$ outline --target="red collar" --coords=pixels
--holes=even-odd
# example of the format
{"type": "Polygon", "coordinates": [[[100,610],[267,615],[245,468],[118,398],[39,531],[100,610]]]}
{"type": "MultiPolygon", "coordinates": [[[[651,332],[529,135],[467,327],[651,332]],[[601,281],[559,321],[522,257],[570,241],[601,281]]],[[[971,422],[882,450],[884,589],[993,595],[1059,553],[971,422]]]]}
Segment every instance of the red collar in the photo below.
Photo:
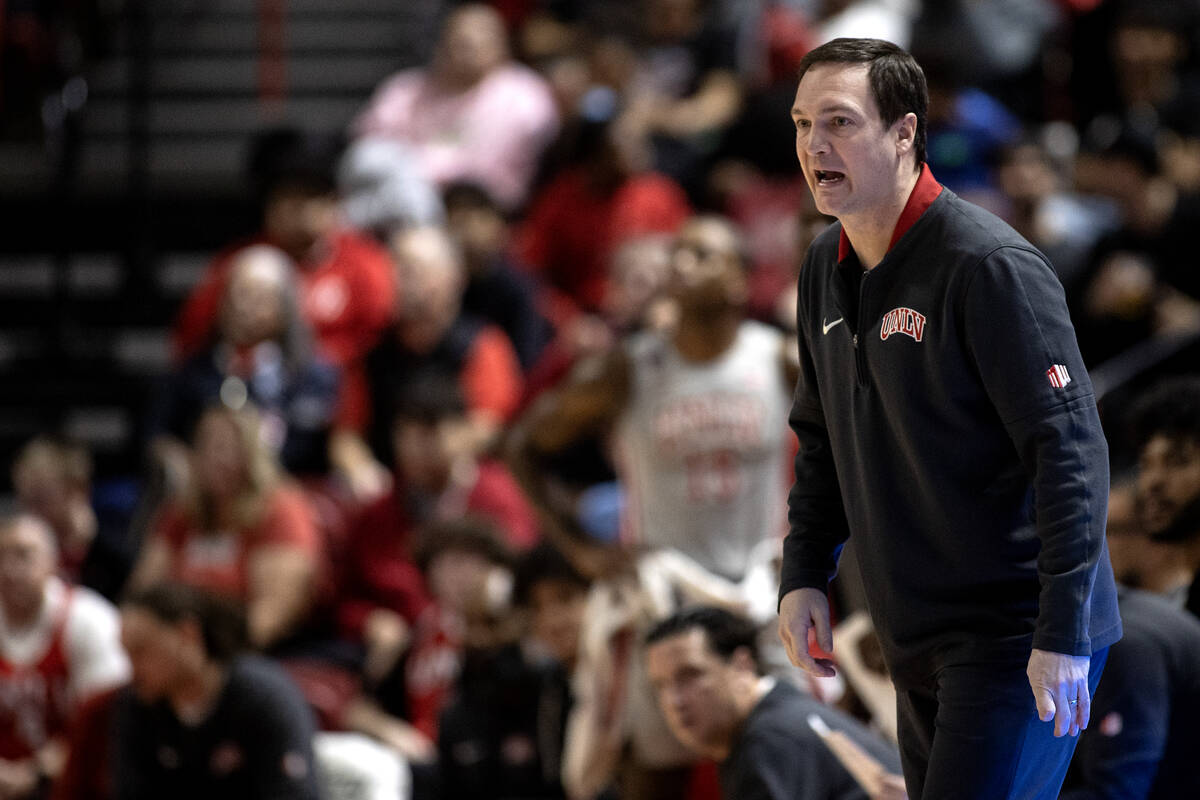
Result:
{"type": "MultiPolygon", "coordinates": [[[[915,185],[897,222],[888,247],[889,251],[930,206],[939,195],[943,188],[935,179],[927,163],[925,163],[915,185]]],[[[851,245],[843,227],[840,234],[838,250],[838,262],[844,260],[851,252],[851,245]]]]}

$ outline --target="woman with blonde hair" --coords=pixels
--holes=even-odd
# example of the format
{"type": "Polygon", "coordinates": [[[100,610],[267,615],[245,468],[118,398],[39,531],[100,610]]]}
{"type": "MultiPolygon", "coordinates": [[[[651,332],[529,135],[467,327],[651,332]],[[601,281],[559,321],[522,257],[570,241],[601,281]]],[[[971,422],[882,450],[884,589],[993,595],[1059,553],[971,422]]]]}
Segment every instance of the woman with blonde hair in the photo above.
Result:
{"type": "Polygon", "coordinates": [[[285,480],[272,452],[264,442],[261,418],[250,405],[235,409],[216,404],[201,414],[193,435],[189,485],[181,497],[169,500],[160,508],[154,527],[130,582],[133,590],[163,581],[177,581],[205,588],[230,597],[244,604],[251,642],[265,650],[294,633],[307,616],[315,598],[320,559],[320,540],[313,512],[301,491],[285,480]]]}

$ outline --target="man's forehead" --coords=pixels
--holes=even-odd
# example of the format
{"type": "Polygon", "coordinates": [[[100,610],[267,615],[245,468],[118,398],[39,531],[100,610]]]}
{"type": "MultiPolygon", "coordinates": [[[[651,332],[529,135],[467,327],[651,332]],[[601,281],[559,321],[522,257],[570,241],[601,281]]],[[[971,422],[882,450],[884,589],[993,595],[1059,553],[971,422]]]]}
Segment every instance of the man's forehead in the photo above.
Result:
{"type": "Polygon", "coordinates": [[[691,628],[655,642],[647,646],[646,653],[651,664],[657,664],[666,672],[685,664],[703,662],[714,655],[708,645],[704,631],[698,628],[691,628]]]}
{"type": "Polygon", "coordinates": [[[1143,455],[1168,455],[1184,456],[1190,458],[1200,456],[1200,441],[1190,435],[1172,434],[1163,432],[1152,435],[1141,450],[1143,455]]]}
{"type": "Polygon", "coordinates": [[[821,63],[813,66],[807,70],[798,85],[792,110],[793,115],[800,113],[808,114],[827,113],[834,110],[873,111],[876,106],[870,88],[868,64],[821,63]]]}

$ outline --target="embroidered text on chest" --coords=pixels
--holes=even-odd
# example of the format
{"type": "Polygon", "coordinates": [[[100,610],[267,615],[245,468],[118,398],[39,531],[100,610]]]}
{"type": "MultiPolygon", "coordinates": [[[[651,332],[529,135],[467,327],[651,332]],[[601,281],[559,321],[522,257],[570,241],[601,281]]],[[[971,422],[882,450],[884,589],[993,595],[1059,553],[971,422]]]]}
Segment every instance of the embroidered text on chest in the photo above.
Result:
{"type": "Polygon", "coordinates": [[[912,309],[905,307],[899,307],[886,313],[883,318],[880,331],[880,338],[885,341],[891,336],[898,333],[907,335],[918,342],[922,341],[927,318],[922,314],[912,309]]]}

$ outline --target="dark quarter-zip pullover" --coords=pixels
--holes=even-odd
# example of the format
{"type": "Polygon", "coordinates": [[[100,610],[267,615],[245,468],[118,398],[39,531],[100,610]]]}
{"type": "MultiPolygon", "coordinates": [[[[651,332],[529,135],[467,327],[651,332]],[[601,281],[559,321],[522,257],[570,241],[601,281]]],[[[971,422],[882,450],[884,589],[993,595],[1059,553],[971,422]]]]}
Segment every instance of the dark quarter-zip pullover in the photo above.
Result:
{"type": "Polygon", "coordinates": [[[833,225],[811,245],[800,275],[798,309],[800,372],[790,421],[801,443],[789,506],[790,533],[785,541],[780,597],[799,587],[827,588],[846,537],[854,536],[871,612],[894,677],[928,676],[945,664],[1027,659],[1031,648],[1088,656],[1120,638],[1120,623],[1104,535],[1109,484],[1107,447],[1060,283],[1046,258],[1001,220],[943,189],[898,238],[879,265],[865,273],[843,240],[839,261],[840,224],[833,225]]]}

